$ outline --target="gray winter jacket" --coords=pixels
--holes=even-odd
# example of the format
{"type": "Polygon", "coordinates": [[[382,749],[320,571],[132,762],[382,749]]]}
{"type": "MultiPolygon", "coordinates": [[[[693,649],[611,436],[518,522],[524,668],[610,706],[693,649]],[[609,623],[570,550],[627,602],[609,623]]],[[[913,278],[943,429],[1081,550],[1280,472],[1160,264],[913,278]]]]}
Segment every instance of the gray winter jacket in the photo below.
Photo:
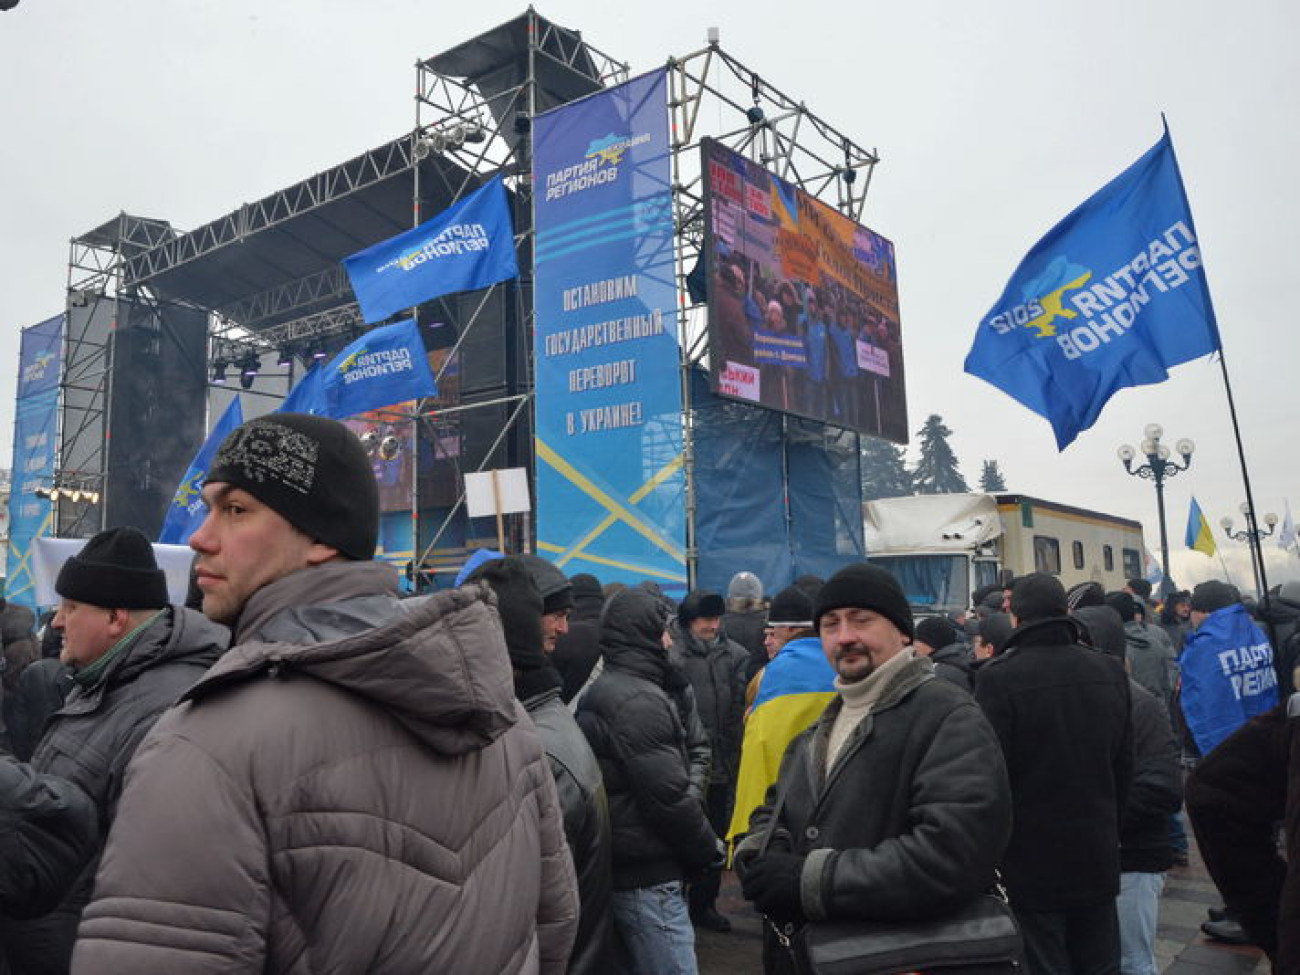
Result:
{"type": "Polygon", "coordinates": [[[396,573],[377,563],[336,562],[291,573],[255,593],[240,616],[235,646],[150,734],[133,764],[73,961],[75,973],[285,973],[319,975],[326,973],[563,972],[579,915],[574,876],[550,770],[535,731],[515,697],[507,653],[488,589],[474,586],[398,602],[396,573]]]}

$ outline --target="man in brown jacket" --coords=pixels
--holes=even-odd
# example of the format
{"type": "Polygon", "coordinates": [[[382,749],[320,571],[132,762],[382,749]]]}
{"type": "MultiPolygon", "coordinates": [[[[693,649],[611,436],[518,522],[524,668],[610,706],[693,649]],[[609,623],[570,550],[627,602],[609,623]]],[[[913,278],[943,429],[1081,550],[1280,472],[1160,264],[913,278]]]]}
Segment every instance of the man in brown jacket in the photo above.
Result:
{"type": "Polygon", "coordinates": [[[563,972],[576,928],[577,895],[553,780],[537,736],[514,697],[510,665],[491,595],[479,586],[398,602],[396,572],[373,560],[378,524],[377,490],[363,447],[341,423],[301,414],[275,414],[245,423],[228,437],[215,456],[203,493],[210,514],[191,540],[205,615],[232,626],[236,644],[150,733],[133,763],[74,956],[74,973],[292,973],[563,972]]]}

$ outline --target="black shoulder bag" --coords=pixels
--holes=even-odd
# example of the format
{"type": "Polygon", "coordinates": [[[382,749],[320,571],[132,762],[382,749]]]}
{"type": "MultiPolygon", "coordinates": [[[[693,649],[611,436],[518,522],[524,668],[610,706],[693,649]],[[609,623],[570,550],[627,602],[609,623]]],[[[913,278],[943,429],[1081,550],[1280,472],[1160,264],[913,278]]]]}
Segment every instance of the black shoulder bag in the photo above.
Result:
{"type": "MultiPolygon", "coordinates": [[[[769,922],[781,946],[791,953],[796,969],[804,975],[894,975],[919,972],[932,975],[1003,975],[1020,972],[1023,967],[1022,944],[1018,928],[999,886],[996,893],[980,894],[949,915],[915,920],[844,920],[810,921],[799,927],[769,922]]],[[[785,802],[788,782],[782,782],[759,852],[760,857],[769,844],[785,802]]]]}

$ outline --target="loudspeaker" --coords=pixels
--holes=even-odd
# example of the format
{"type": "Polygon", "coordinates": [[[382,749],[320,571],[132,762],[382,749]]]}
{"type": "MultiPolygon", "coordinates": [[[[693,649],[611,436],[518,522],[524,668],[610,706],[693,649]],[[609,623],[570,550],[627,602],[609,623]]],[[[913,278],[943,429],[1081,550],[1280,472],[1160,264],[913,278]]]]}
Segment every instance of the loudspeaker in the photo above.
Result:
{"type": "Polygon", "coordinates": [[[108,432],[106,444],[105,527],[132,525],[151,538],[156,537],[180,480],[204,439],[207,313],[198,309],[119,299],[119,320],[113,337],[108,389],[108,432]]]}

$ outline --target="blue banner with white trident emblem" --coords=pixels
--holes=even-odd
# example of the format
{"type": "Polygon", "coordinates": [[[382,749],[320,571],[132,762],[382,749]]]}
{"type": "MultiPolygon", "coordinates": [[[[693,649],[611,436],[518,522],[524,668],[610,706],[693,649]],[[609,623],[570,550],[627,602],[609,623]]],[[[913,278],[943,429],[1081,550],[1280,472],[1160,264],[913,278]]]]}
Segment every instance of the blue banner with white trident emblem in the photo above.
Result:
{"type": "Polygon", "coordinates": [[[1167,129],[1158,143],[1131,166],[1056,225],[1023,259],[998,301],[981,322],[964,370],[989,382],[1050,421],[1060,450],[1095,423],[1107,400],[1121,388],[1164,382],[1170,367],[1218,351],[1220,342],[1192,217],[1167,129]]]}

